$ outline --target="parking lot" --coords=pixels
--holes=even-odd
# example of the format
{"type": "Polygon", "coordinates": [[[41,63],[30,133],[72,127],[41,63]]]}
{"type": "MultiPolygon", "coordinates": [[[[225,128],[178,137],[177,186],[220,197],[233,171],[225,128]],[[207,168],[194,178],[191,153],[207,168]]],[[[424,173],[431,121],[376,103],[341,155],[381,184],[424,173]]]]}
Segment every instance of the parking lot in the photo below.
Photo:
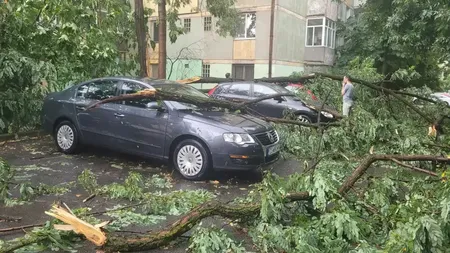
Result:
{"type": "MultiPolygon", "coordinates": [[[[207,181],[194,182],[185,180],[167,165],[159,161],[152,161],[107,150],[86,147],[79,155],[67,155],[57,152],[52,138],[48,136],[29,138],[21,141],[0,143],[0,155],[17,171],[16,182],[30,182],[34,185],[41,183],[52,185],[64,184],[72,182],[73,186],[68,193],[58,196],[40,196],[32,202],[12,207],[0,206],[1,215],[22,217],[21,221],[13,222],[0,222],[0,228],[20,226],[45,222],[50,219],[44,212],[50,209],[52,204],[58,201],[62,201],[72,209],[88,206],[95,211],[101,211],[114,206],[117,202],[100,198],[96,198],[84,204],[82,200],[90,195],[83,189],[75,184],[77,178],[83,170],[90,169],[97,177],[99,185],[110,184],[114,182],[122,183],[130,171],[140,172],[144,177],[150,177],[157,174],[170,179],[173,185],[172,190],[190,190],[203,189],[214,193],[218,200],[225,202],[246,194],[251,189],[253,184],[261,180],[261,172],[214,173],[207,181]]],[[[265,169],[273,169],[276,174],[287,175],[299,170],[299,163],[287,160],[281,160],[265,169]]],[[[9,234],[0,234],[0,239],[9,239],[17,236],[21,236],[23,231],[17,231],[9,234]]],[[[168,218],[167,222],[161,223],[158,228],[174,220],[168,218]]],[[[17,188],[12,190],[17,193],[17,188]]],[[[175,248],[169,251],[174,252],[175,248]]]]}

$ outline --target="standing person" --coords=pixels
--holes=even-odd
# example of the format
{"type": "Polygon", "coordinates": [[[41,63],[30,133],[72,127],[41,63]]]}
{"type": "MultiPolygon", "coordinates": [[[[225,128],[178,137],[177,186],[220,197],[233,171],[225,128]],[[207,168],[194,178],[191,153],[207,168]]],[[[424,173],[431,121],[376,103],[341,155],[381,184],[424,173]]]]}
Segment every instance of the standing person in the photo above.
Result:
{"type": "Polygon", "coordinates": [[[343,97],[343,115],[348,117],[350,114],[354,104],[354,90],[353,92],[354,87],[349,77],[345,76],[344,77],[342,85],[341,94],[343,97]]]}

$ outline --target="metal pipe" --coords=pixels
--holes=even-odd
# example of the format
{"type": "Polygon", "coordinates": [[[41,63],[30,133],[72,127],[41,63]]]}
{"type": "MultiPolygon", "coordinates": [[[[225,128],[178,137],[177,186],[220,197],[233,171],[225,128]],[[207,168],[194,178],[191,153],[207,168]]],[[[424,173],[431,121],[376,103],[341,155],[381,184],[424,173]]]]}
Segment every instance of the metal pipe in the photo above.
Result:
{"type": "Polygon", "coordinates": [[[273,52],[274,29],[274,25],[275,7],[275,1],[277,0],[272,0],[271,3],[271,11],[270,30],[269,49],[269,63],[268,78],[271,78],[272,76],[272,70],[273,52]]]}

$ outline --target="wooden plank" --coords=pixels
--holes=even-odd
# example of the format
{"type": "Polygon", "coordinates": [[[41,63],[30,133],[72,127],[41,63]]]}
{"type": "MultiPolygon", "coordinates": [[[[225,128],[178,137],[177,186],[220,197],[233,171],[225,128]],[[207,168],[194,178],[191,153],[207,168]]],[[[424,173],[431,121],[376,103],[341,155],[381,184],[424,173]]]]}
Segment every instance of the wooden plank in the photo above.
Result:
{"type": "Polygon", "coordinates": [[[233,59],[237,59],[254,60],[255,58],[255,50],[256,40],[234,40],[233,49],[233,59]]]}

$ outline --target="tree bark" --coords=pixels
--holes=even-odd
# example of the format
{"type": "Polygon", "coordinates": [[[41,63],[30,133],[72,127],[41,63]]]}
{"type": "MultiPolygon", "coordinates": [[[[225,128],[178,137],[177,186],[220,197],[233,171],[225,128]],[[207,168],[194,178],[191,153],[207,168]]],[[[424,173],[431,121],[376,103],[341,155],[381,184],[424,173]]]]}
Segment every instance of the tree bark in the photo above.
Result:
{"type": "Polygon", "coordinates": [[[158,248],[166,245],[176,238],[182,235],[191,229],[203,219],[207,217],[218,215],[227,218],[235,218],[250,217],[258,214],[260,208],[260,204],[233,205],[233,206],[224,204],[217,202],[208,202],[195,208],[186,215],[175,222],[166,229],[143,236],[132,237],[114,236],[108,238],[108,241],[104,248],[107,252],[125,252],[146,250],[158,248]]]}
{"type": "Polygon", "coordinates": [[[158,69],[159,79],[166,79],[166,69],[167,53],[166,48],[167,34],[166,25],[167,27],[166,12],[166,0],[159,0],[158,6],[159,24],[159,60],[158,69]]]}
{"type": "Polygon", "coordinates": [[[135,22],[136,32],[138,47],[138,53],[140,68],[140,76],[142,77],[146,77],[148,76],[146,58],[147,60],[146,33],[145,24],[144,11],[143,0],[136,0],[134,1],[135,5],[135,22]]]}

